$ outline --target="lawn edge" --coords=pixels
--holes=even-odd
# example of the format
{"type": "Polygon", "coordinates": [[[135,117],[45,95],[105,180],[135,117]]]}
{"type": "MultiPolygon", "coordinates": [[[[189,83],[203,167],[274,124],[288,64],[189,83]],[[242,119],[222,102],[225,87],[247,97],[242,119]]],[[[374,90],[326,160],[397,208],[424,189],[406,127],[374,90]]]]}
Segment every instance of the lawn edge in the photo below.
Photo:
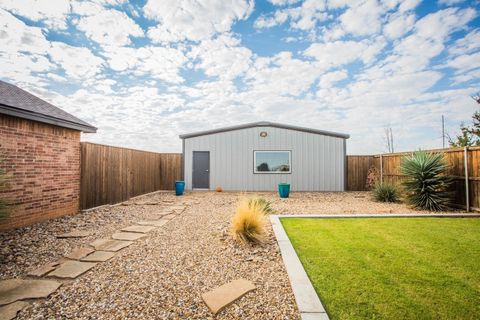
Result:
{"type": "MultiPolygon", "coordinates": [[[[270,215],[270,220],[281,254],[290,282],[301,317],[302,320],[328,320],[329,317],[309,278],[292,245],[279,219],[280,216],[276,215],[270,215]]],[[[282,215],[281,217],[287,217],[282,215]]]]}
{"type": "Polygon", "coordinates": [[[295,214],[275,215],[276,217],[287,218],[426,218],[430,217],[439,218],[480,218],[480,214],[472,214],[468,213],[456,214],[421,214],[387,214],[383,213],[381,214],[295,214]]]}

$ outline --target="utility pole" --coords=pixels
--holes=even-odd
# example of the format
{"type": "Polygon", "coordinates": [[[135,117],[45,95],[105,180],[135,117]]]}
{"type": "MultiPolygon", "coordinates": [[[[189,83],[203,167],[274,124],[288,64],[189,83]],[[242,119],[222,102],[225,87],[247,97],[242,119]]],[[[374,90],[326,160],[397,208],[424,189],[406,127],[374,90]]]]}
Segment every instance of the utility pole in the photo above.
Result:
{"type": "Polygon", "coordinates": [[[445,148],[445,128],[444,115],[442,115],[442,147],[445,148]]]}

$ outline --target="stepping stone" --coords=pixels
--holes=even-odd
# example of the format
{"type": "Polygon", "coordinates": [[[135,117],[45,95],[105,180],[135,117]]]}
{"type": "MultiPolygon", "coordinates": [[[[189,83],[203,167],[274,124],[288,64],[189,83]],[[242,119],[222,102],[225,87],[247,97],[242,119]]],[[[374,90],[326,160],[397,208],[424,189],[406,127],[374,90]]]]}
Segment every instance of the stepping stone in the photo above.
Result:
{"type": "Polygon", "coordinates": [[[163,211],[157,212],[154,214],[163,216],[165,215],[168,215],[173,213],[173,210],[165,210],[163,211]]]}
{"type": "Polygon", "coordinates": [[[87,247],[81,247],[74,249],[74,251],[73,251],[64,257],[74,260],[79,260],[84,257],[93,252],[94,252],[94,249],[87,247]]]}
{"type": "Polygon", "coordinates": [[[151,220],[141,221],[137,222],[137,224],[145,226],[150,226],[161,227],[167,223],[168,223],[169,220],[165,220],[164,219],[160,220],[151,220]]]}
{"type": "Polygon", "coordinates": [[[0,319],[5,320],[10,320],[16,318],[18,312],[25,308],[28,304],[27,302],[22,301],[18,301],[13,303],[0,307],[0,319]]]}
{"type": "Polygon", "coordinates": [[[30,276],[41,277],[50,272],[54,270],[59,264],[60,263],[51,263],[47,264],[37,268],[30,271],[29,271],[27,275],[30,276]]]}
{"type": "Polygon", "coordinates": [[[202,294],[202,298],[212,312],[215,314],[241,297],[256,288],[252,282],[244,279],[238,279],[223,285],[211,291],[202,294]]]}
{"type": "Polygon", "coordinates": [[[186,207],[184,206],[174,206],[169,208],[172,210],[175,211],[179,212],[178,211],[182,212],[184,211],[186,207]]]}
{"type": "Polygon", "coordinates": [[[173,214],[169,214],[171,215],[166,215],[162,217],[162,220],[164,220],[168,221],[172,219],[177,215],[173,214]]]}
{"type": "Polygon", "coordinates": [[[130,232],[120,232],[112,235],[112,238],[117,240],[121,240],[134,241],[146,236],[145,234],[136,233],[130,232]]]}
{"type": "Polygon", "coordinates": [[[147,233],[155,229],[155,227],[153,226],[141,226],[135,225],[137,226],[132,226],[121,229],[121,231],[127,232],[140,233],[147,233]]]}
{"type": "Polygon", "coordinates": [[[48,297],[51,293],[55,292],[61,285],[58,281],[50,280],[32,280],[12,279],[0,281],[0,305],[4,305],[20,300],[35,298],[44,298],[48,297]]]}
{"type": "Polygon", "coordinates": [[[67,233],[59,234],[55,237],[60,238],[81,238],[86,237],[90,235],[90,232],[86,231],[73,231],[67,233]]]}
{"type": "Polygon", "coordinates": [[[97,250],[102,251],[107,251],[116,252],[132,244],[134,242],[130,241],[123,241],[108,239],[99,239],[89,244],[92,246],[97,250]]]}
{"type": "Polygon", "coordinates": [[[102,251],[96,251],[91,254],[85,257],[80,259],[80,261],[93,262],[104,262],[110,259],[115,256],[115,253],[114,252],[102,251]]]}
{"type": "Polygon", "coordinates": [[[95,263],[83,262],[73,261],[67,261],[63,263],[54,271],[48,274],[49,277],[52,276],[60,278],[68,278],[73,279],[86,272],[92,268],[97,264],[95,263]]]}

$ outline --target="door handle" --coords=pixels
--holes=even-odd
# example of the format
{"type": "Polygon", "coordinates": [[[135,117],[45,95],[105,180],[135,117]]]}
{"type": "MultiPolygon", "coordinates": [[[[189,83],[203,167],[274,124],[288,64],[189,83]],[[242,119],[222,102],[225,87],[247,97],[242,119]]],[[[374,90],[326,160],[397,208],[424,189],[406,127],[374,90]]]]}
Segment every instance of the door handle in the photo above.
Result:
{"type": "Polygon", "coordinates": [[[204,171],[209,172],[209,170],[207,169],[204,171]]]}

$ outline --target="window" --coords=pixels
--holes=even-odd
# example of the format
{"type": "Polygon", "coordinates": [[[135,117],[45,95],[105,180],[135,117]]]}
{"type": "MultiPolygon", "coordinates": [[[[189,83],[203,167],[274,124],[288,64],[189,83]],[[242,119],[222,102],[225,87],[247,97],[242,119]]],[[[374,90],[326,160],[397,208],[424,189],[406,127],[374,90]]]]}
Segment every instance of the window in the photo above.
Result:
{"type": "Polygon", "coordinates": [[[254,173],[291,173],[291,151],[254,151],[254,173]]]}

